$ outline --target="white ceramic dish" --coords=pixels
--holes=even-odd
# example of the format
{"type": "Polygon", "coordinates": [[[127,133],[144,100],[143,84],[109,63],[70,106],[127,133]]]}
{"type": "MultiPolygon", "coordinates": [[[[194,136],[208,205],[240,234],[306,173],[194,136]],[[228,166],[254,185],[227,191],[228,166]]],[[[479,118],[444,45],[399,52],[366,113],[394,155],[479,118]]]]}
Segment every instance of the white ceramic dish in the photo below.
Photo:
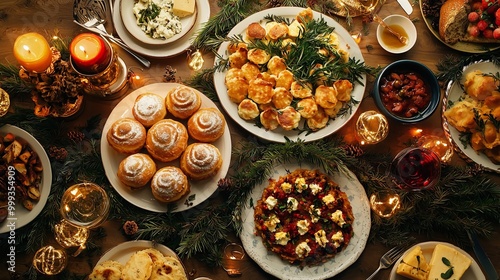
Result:
{"type": "Polygon", "coordinates": [[[113,260],[125,265],[129,259],[135,252],[140,251],[145,249],[154,248],[162,253],[166,256],[171,256],[176,258],[182,262],[176,253],[171,249],[164,245],[145,240],[136,240],[122,243],[112,248],[105,253],[99,260],[96,265],[108,260],[113,260]]]}
{"type": "Polygon", "coordinates": [[[417,38],[417,31],[415,26],[411,20],[406,16],[394,14],[387,17],[383,19],[386,24],[390,26],[393,25],[398,25],[402,27],[406,32],[408,36],[408,40],[407,44],[401,47],[397,48],[388,45],[384,43],[382,39],[382,35],[384,31],[384,27],[382,25],[378,25],[376,34],[378,42],[383,49],[391,53],[395,54],[399,54],[404,53],[408,51],[415,45],[417,38]]]}
{"type": "MultiPolygon", "coordinates": [[[[164,98],[169,90],[180,85],[175,83],[157,83],[144,86],[132,92],[117,104],[109,116],[104,126],[101,141],[101,156],[106,175],[111,184],[122,197],[134,205],[143,209],[155,212],[167,212],[169,209],[169,204],[159,202],[153,197],[149,185],[139,190],[132,190],[123,184],[117,177],[118,164],[127,156],[114,150],[108,143],[106,137],[107,132],[112,124],[118,119],[126,117],[133,117],[131,110],[137,96],[142,93],[149,92],[156,93],[164,98]]],[[[187,210],[201,203],[210,197],[217,189],[217,183],[219,179],[225,177],[229,168],[231,156],[231,139],[228,126],[226,125],[225,131],[222,137],[213,143],[220,151],[223,159],[223,163],[221,168],[217,174],[212,178],[200,181],[190,181],[190,193],[174,203],[175,209],[170,209],[171,211],[176,212],[187,210]]],[[[202,100],[201,108],[213,107],[217,108],[215,104],[203,94],[199,93],[202,100]]],[[[157,162],[158,169],[164,166],[169,165],[179,166],[179,161],[177,160],[170,163],[163,163],[157,162]]],[[[186,125],[187,120],[180,121],[186,125]]],[[[173,118],[170,114],[165,118],[173,118]]],[[[192,143],[191,137],[188,143],[192,143]]]]}
{"type": "Polygon", "coordinates": [[[137,39],[127,31],[121,17],[120,8],[120,1],[115,1],[114,6],[114,12],[112,16],[113,21],[116,32],[123,42],[129,46],[133,50],[141,54],[152,57],[163,58],[171,57],[179,54],[183,52],[191,46],[191,41],[197,32],[210,17],[210,4],[208,0],[196,0],[197,13],[195,22],[192,28],[181,38],[168,44],[154,45],[144,43],[137,39]]]}
{"type": "Polygon", "coordinates": [[[20,202],[16,201],[14,216],[9,216],[0,226],[0,233],[8,232],[11,230],[18,229],[24,226],[36,218],[44,208],[51,190],[52,178],[52,173],[50,161],[44,149],[38,141],[30,134],[26,131],[16,126],[6,124],[0,128],[0,133],[5,134],[3,133],[12,132],[15,136],[25,140],[38,155],[41,161],[43,167],[41,187],[40,191],[41,193],[39,202],[34,203],[34,208],[30,211],[24,208],[20,202]],[[10,228],[9,223],[15,223],[15,228],[10,228]],[[13,218],[15,219],[8,219],[13,218]]]}
{"type": "MultiPolygon", "coordinates": [[[[214,77],[215,87],[222,105],[230,117],[249,132],[261,138],[271,141],[284,143],[287,138],[293,141],[301,139],[307,142],[321,139],[337,131],[351,119],[359,107],[359,104],[354,104],[351,111],[345,115],[329,121],[326,127],[315,132],[307,134],[303,133],[299,135],[299,131],[286,131],[280,128],[272,131],[268,131],[255,125],[254,121],[246,121],[238,116],[238,105],[230,100],[227,94],[227,88],[225,84],[225,79],[226,71],[223,72],[215,72],[214,77]]],[[[304,8],[290,7],[280,7],[261,11],[254,14],[248,17],[239,23],[229,32],[228,36],[231,36],[243,34],[250,23],[262,21],[266,15],[272,15],[293,18],[304,8]]],[[[361,51],[356,43],[349,33],[341,25],[331,18],[320,13],[313,11],[314,20],[322,18],[331,26],[335,28],[335,31],[339,36],[342,48],[348,50],[350,56],[361,62],[364,61],[361,51]]],[[[361,79],[362,85],[356,83],[351,96],[354,100],[361,101],[363,97],[366,83],[366,75],[361,79]]],[[[217,52],[220,57],[227,58],[227,48],[230,42],[224,42],[217,52]]],[[[217,58],[215,64],[219,61],[217,58]]]]}
{"type": "Polygon", "coordinates": [[[136,2],[135,0],[119,0],[120,4],[120,11],[121,19],[127,31],[133,36],[137,39],[146,44],[157,45],[162,45],[174,42],[179,39],[186,35],[193,26],[196,21],[196,16],[197,10],[195,9],[195,14],[179,19],[182,25],[182,29],[180,33],[176,34],[170,38],[164,39],[153,38],[148,35],[137,25],[136,21],[136,17],[134,14],[133,9],[136,2]]]}
{"type": "MultiPolygon", "coordinates": [[[[248,200],[242,213],[243,227],[240,236],[245,250],[250,257],[265,271],[281,279],[306,280],[326,279],[334,276],[346,269],[356,261],[364,250],[370,232],[371,224],[371,220],[369,203],[364,189],[352,172],[349,177],[340,173],[331,177],[347,195],[352,207],[355,220],[353,225],[354,235],[345,250],[326,262],[317,266],[307,267],[301,269],[280,258],[278,255],[267,250],[264,246],[261,237],[255,235],[254,210],[248,200]]],[[[292,171],[301,168],[307,168],[312,169],[317,167],[306,165],[301,165],[295,163],[275,167],[271,177],[276,179],[286,174],[286,170],[292,171]]],[[[267,180],[264,183],[254,188],[250,199],[255,202],[261,198],[262,192],[268,185],[267,180]]]]}
{"type": "MultiPolygon", "coordinates": [[[[415,246],[419,245],[421,248],[424,256],[429,263],[434,249],[437,244],[443,244],[451,247],[455,249],[465,255],[472,260],[470,267],[466,271],[461,279],[462,280],[485,280],[485,277],[480,268],[474,259],[466,252],[460,248],[452,244],[442,242],[428,241],[430,242],[425,242],[417,244],[415,246]]],[[[404,255],[410,251],[414,247],[408,249],[403,256],[398,259],[394,265],[391,271],[389,280],[405,280],[408,279],[397,274],[396,275],[397,266],[401,261],[404,255]]]]}
{"type": "Polygon", "coordinates": [[[470,144],[465,147],[460,140],[460,132],[448,123],[444,116],[444,112],[447,109],[450,102],[456,102],[462,96],[465,94],[460,85],[464,83],[465,75],[471,71],[480,70],[485,73],[495,73],[500,71],[500,68],[496,66],[491,62],[482,61],[474,63],[465,67],[463,74],[460,80],[452,81],[447,85],[445,97],[443,100],[443,126],[445,134],[453,145],[458,154],[464,158],[472,161],[489,170],[500,173],[500,165],[492,162],[484,153],[475,151],[470,145],[470,144]]]}

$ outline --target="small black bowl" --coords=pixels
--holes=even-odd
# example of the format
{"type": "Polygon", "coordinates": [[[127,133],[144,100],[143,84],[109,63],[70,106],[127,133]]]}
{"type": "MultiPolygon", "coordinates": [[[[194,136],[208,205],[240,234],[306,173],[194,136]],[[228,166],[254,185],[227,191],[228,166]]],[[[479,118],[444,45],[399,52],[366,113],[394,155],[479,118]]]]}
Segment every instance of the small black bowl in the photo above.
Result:
{"type": "Polygon", "coordinates": [[[427,67],[423,64],[412,60],[399,60],[387,65],[378,75],[374,84],[372,93],[376,104],[381,113],[389,118],[405,124],[413,124],[424,120],[431,116],[437,108],[441,99],[441,93],[438,81],[434,73],[427,67]],[[420,109],[409,117],[403,116],[389,109],[384,105],[384,101],[382,95],[381,88],[384,78],[392,73],[405,74],[414,73],[422,79],[430,95],[430,99],[428,104],[420,109]]]}

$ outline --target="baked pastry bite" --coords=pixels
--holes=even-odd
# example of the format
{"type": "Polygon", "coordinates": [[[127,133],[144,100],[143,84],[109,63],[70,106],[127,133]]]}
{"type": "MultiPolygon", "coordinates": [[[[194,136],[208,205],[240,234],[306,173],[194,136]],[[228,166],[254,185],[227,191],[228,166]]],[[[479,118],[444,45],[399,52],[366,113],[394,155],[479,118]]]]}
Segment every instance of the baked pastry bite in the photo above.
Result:
{"type": "Polygon", "coordinates": [[[140,151],[143,147],[145,143],[146,139],[146,130],[144,126],[138,121],[132,118],[122,118],[115,121],[111,126],[108,131],[106,136],[109,144],[112,148],[121,153],[130,154],[136,153],[140,151]]]}
{"type": "Polygon", "coordinates": [[[182,196],[189,192],[190,186],[187,177],[180,168],[173,166],[167,166],[158,170],[153,177],[151,181],[151,188],[153,196],[159,201],[167,203],[172,202],[179,200],[182,196]]]}
{"type": "Polygon", "coordinates": [[[250,81],[248,89],[248,98],[252,99],[255,102],[259,104],[266,104],[270,102],[271,102],[273,94],[273,87],[272,83],[258,77],[259,78],[253,79],[255,80],[250,81]]]}
{"type": "Polygon", "coordinates": [[[287,67],[284,58],[283,58],[279,56],[274,56],[268,61],[267,66],[269,73],[273,75],[277,75],[282,71],[287,70],[287,67]]]}
{"type": "Polygon", "coordinates": [[[283,87],[277,87],[273,89],[272,103],[276,109],[282,109],[288,106],[290,106],[293,100],[293,97],[289,90],[283,87]]]}
{"type": "Polygon", "coordinates": [[[275,109],[271,108],[270,108],[263,110],[260,114],[260,121],[263,127],[267,130],[272,130],[276,129],[279,125],[278,120],[278,113],[275,109]]]}
{"type": "Polygon", "coordinates": [[[249,40],[260,39],[264,39],[266,35],[266,30],[257,22],[252,22],[248,27],[246,31],[246,35],[249,40]]]}
{"type": "Polygon", "coordinates": [[[225,128],[226,124],[225,118],[219,110],[215,108],[201,108],[191,116],[187,123],[188,131],[190,136],[198,141],[203,142],[213,142],[220,138],[224,133],[225,128]]]}
{"type": "Polygon", "coordinates": [[[327,124],[329,120],[329,117],[325,111],[322,107],[318,107],[317,113],[313,116],[312,117],[307,119],[307,124],[310,129],[314,131],[316,131],[325,127],[326,127],[327,124]]]}
{"type": "Polygon", "coordinates": [[[156,171],[156,164],[152,158],[147,154],[141,153],[137,153],[128,156],[121,161],[118,168],[117,175],[118,179],[124,184],[128,186],[133,189],[138,189],[144,187],[150,180],[156,171]]]}
{"type": "MultiPolygon", "coordinates": [[[[248,61],[250,61],[256,64],[261,65],[267,63],[271,57],[271,55],[263,49],[253,48],[248,51],[247,57],[248,61]]],[[[241,68],[241,67],[244,63],[243,62],[239,68],[241,68]]]]}
{"type": "Polygon", "coordinates": [[[192,88],[185,86],[179,86],[174,88],[168,92],[165,101],[168,112],[178,118],[183,119],[187,119],[195,112],[200,108],[201,104],[201,98],[196,90],[192,88]]]}
{"type": "Polygon", "coordinates": [[[137,251],[131,256],[125,265],[122,271],[121,280],[145,280],[149,279],[152,273],[153,263],[149,255],[145,252],[141,251],[137,251]]]}
{"type": "Polygon", "coordinates": [[[123,268],[122,264],[116,261],[112,260],[107,260],[95,266],[95,267],[92,272],[88,277],[88,280],[120,280],[123,268]]]}
{"type": "Polygon", "coordinates": [[[338,101],[336,96],[337,96],[335,88],[322,85],[318,87],[317,87],[314,95],[316,103],[320,106],[324,108],[334,108],[338,101]]]}
{"type": "Polygon", "coordinates": [[[255,64],[251,62],[246,62],[241,68],[242,73],[244,78],[248,81],[250,81],[254,79],[261,73],[259,67],[255,64]]]}
{"type": "Polygon", "coordinates": [[[209,178],[214,176],[220,169],[222,165],[222,157],[218,148],[212,144],[206,143],[193,143],[188,146],[185,151],[182,155],[180,161],[180,168],[190,179],[195,180],[201,180],[209,178]]]}
{"type": "Polygon", "coordinates": [[[244,99],[238,106],[238,114],[242,119],[247,120],[252,120],[259,116],[260,112],[259,108],[255,102],[250,99],[244,99]]]}
{"type": "Polygon", "coordinates": [[[180,280],[186,280],[188,279],[183,266],[181,262],[175,257],[171,256],[165,256],[158,261],[154,263],[154,267],[153,272],[149,280],[173,280],[171,279],[180,280]]]}
{"type": "Polygon", "coordinates": [[[293,107],[289,106],[285,108],[280,110],[279,111],[277,115],[277,120],[279,124],[283,129],[288,131],[297,128],[299,124],[301,117],[300,113],[296,111],[293,107]]]}
{"type": "Polygon", "coordinates": [[[294,98],[304,98],[311,97],[312,95],[312,89],[311,91],[312,86],[310,85],[302,85],[300,82],[294,81],[291,84],[290,91],[294,98]]]}
{"type": "Polygon", "coordinates": [[[338,101],[346,102],[350,100],[353,87],[352,83],[348,80],[342,79],[343,80],[338,80],[334,82],[333,87],[335,89],[336,93],[336,97],[338,101]]]}
{"type": "Polygon", "coordinates": [[[167,110],[165,106],[164,98],[154,93],[145,93],[138,95],[136,99],[132,108],[132,113],[135,119],[137,120],[146,127],[150,127],[152,125],[165,117],[167,113],[167,110]]]}
{"type": "Polygon", "coordinates": [[[318,113],[318,107],[315,101],[311,96],[310,98],[306,98],[302,99],[298,102],[296,107],[298,112],[300,113],[301,117],[306,118],[310,118],[314,116],[318,113]]]}
{"type": "Polygon", "coordinates": [[[171,119],[163,119],[152,126],[148,131],[145,145],[148,152],[153,158],[162,162],[169,162],[178,158],[187,146],[189,136],[185,127],[182,123],[171,119]]]}

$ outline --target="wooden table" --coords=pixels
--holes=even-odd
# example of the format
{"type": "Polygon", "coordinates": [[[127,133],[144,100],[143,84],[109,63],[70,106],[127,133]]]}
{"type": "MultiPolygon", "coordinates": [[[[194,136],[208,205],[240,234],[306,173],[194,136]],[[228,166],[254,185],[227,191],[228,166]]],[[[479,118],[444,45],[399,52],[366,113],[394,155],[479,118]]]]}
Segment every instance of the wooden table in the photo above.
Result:
{"type": "MultiPolygon", "coordinates": [[[[23,33],[34,31],[50,36],[57,30],[60,36],[73,36],[84,31],[72,22],[71,0],[24,1],[4,0],[0,5],[0,57],[4,58],[3,62],[16,64],[12,51],[14,40],[23,33]]],[[[422,19],[419,7],[415,4],[413,13],[410,17],[414,19],[418,32],[417,44],[409,52],[401,55],[392,55],[381,48],[375,37],[377,24],[370,23],[359,45],[367,65],[374,66],[384,66],[393,61],[401,59],[412,59],[420,62],[437,72],[436,64],[447,54],[467,55],[448,48],[432,35],[422,19]]],[[[379,244],[368,243],[363,253],[356,262],[332,279],[366,279],[378,266],[379,257],[389,249],[379,244]]],[[[145,84],[163,82],[164,67],[169,65],[177,70],[176,78],[181,81],[187,79],[195,73],[187,67],[185,53],[169,58],[150,58],[152,67],[138,72],[145,80],[145,84]]],[[[408,134],[412,126],[404,126],[390,122],[391,129],[388,138],[379,144],[367,147],[367,151],[393,152],[403,148],[402,142],[408,140],[408,134]]],[[[85,110],[79,118],[74,121],[75,125],[98,112],[105,118],[119,101],[119,99],[107,101],[92,98],[87,101],[85,110]]],[[[231,279],[222,268],[212,268],[194,259],[186,259],[185,264],[189,271],[196,270],[195,276],[205,276],[215,279],[231,279]]],[[[100,241],[103,251],[107,250],[126,240],[119,230],[121,225],[114,221],[109,221],[104,224],[106,236],[100,241]]],[[[242,275],[238,279],[275,279],[262,270],[247,256],[240,264],[242,275]]],[[[500,226],[490,239],[481,241],[487,253],[500,273],[500,226]]],[[[97,259],[89,261],[83,258],[72,258],[68,266],[71,271],[81,274],[89,274],[97,259]]],[[[417,126],[438,135],[442,134],[440,109],[432,117],[417,126]]],[[[388,0],[379,13],[383,17],[393,13],[404,14],[403,10],[395,0],[388,0]]],[[[358,113],[375,108],[373,100],[369,95],[373,80],[369,80],[365,96],[358,113]]],[[[23,273],[29,266],[33,255],[19,254],[17,258],[16,270],[23,273]]],[[[229,121],[233,144],[247,133],[233,122],[229,121]]],[[[137,70],[143,67],[125,52],[117,48],[120,56],[128,66],[137,70]]],[[[345,136],[347,140],[352,137],[354,124],[351,120],[339,133],[345,136]]],[[[209,68],[213,63],[214,55],[204,54],[205,62],[204,67],[209,68]]],[[[212,17],[219,10],[216,1],[210,1],[212,17]]],[[[389,270],[381,271],[377,279],[389,279],[389,270]]],[[[456,154],[451,161],[455,164],[465,164],[456,154]]],[[[361,29],[361,19],[356,17],[354,29],[361,29]]],[[[500,176],[496,174],[489,174],[494,181],[500,182],[500,176]]],[[[0,279],[7,279],[3,268],[0,272],[0,279]]],[[[5,252],[0,257],[4,265],[5,252]]],[[[113,27],[108,23],[108,28],[113,27]]],[[[441,237],[436,236],[436,241],[441,237]]],[[[469,250],[470,255],[475,255],[469,250]]]]}

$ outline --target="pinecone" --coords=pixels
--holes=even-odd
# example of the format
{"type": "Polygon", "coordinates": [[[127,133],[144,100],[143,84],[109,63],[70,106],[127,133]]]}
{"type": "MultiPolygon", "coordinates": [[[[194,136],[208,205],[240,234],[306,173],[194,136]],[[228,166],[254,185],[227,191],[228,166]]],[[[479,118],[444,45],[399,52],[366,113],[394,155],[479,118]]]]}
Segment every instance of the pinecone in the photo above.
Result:
{"type": "Polygon", "coordinates": [[[364,152],[359,144],[347,144],[342,147],[345,151],[347,156],[358,157],[363,156],[364,152]]]}
{"type": "Polygon", "coordinates": [[[123,226],[123,229],[126,235],[131,236],[135,235],[139,229],[137,223],[134,221],[126,221],[123,226]]]}
{"type": "Polygon", "coordinates": [[[218,188],[219,188],[224,191],[232,189],[234,186],[234,184],[232,180],[228,178],[220,178],[217,184],[218,188]]]}
{"type": "Polygon", "coordinates": [[[467,165],[465,172],[466,170],[466,174],[470,175],[471,177],[476,176],[482,173],[483,173],[484,169],[481,165],[477,164],[467,165]]]}
{"type": "Polygon", "coordinates": [[[49,156],[54,159],[60,161],[64,161],[66,158],[68,154],[67,150],[64,148],[63,147],[59,148],[55,146],[50,146],[48,152],[49,156]]]}
{"type": "Polygon", "coordinates": [[[175,75],[177,71],[177,70],[172,67],[173,66],[168,65],[165,67],[165,71],[164,78],[166,82],[175,82],[176,78],[175,79],[175,75]]]}
{"type": "Polygon", "coordinates": [[[69,139],[77,143],[81,142],[85,138],[85,134],[83,132],[75,130],[72,130],[67,133],[69,139]]]}
{"type": "Polygon", "coordinates": [[[269,0],[268,3],[269,7],[278,7],[282,6],[282,0],[269,0]]]}

